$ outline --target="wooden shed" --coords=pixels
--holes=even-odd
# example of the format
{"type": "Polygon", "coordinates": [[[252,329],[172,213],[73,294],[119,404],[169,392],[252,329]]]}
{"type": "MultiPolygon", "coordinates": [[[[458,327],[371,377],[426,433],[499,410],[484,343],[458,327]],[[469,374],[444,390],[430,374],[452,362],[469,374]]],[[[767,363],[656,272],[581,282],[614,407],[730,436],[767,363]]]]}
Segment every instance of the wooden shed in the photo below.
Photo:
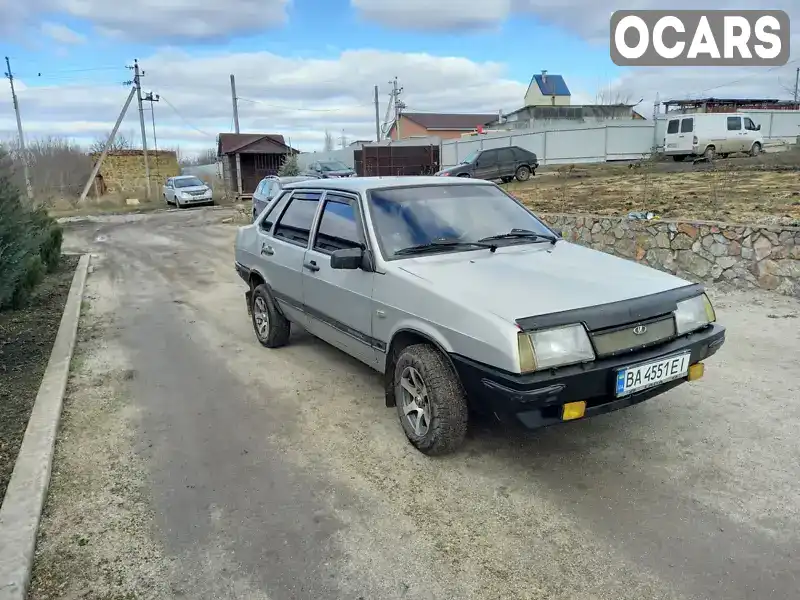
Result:
{"type": "Polygon", "coordinates": [[[217,153],[222,163],[222,171],[226,189],[239,198],[251,196],[260,181],[266,176],[276,175],[286,156],[299,152],[286,144],[282,135],[257,133],[220,133],[218,137],[218,146],[217,153]]]}

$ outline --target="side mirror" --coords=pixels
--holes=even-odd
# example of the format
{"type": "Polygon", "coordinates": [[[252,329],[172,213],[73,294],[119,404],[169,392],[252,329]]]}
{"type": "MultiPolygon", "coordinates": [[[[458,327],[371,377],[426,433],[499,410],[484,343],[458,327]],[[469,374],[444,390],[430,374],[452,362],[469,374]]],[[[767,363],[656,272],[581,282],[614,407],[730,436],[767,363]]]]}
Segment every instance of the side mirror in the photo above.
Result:
{"type": "Polygon", "coordinates": [[[554,229],[552,230],[556,235],[557,237],[562,238],[563,238],[563,230],[559,229],[554,229]]]}
{"type": "Polygon", "coordinates": [[[335,251],[331,254],[330,265],[332,269],[338,269],[355,270],[360,268],[363,260],[363,250],[360,248],[349,248],[335,251]]]}
{"type": "Polygon", "coordinates": [[[759,124],[757,125],[756,126],[756,130],[759,131],[761,130],[761,125],[759,124]]]}

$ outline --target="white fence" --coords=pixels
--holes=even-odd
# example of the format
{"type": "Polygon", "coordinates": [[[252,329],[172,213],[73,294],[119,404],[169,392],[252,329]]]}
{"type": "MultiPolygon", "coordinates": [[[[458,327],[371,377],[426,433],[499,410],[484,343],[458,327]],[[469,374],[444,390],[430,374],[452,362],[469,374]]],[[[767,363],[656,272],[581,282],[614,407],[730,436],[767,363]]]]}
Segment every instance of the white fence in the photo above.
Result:
{"type": "MultiPolygon", "coordinates": [[[[441,143],[440,161],[443,167],[456,165],[475,150],[512,146],[518,146],[536,153],[542,165],[574,163],[592,163],[619,160],[634,160],[650,154],[653,144],[661,147],[668,118],[661,114],[654,128],[653,121],[607,121],[601,124],[549,125],[547,129],[532,129],[483,135],[479,137],[445,141],[441,143]]],[[[800,135],[800,111],[747,111],[754,122],[761,125],[764,139],[774,142],[794,143],[800,135]]]]}

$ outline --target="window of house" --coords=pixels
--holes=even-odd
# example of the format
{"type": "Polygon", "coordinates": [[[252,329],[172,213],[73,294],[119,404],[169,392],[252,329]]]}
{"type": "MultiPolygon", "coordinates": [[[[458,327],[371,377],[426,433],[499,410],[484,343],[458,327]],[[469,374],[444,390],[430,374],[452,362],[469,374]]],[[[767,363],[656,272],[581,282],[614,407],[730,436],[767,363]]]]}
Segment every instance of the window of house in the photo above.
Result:
{"type": "Polygon", "coordinates": [[[671,134],[675,134],[678,133],[679,129],[679,120],[675,119],[676,120],[670,120],[668,124],[667,133],[671,134]]]}
{"type": "Polygon", "coordinates": [[[741,117],[727,117],[727,127],[728,131],[738,131],[742,129],[741,117]]]}
{"type": "Polygon", "coordinates": [[[680,133],[689,133],[693,132],[693,122],[694,122],[693,118],[681,119],[681,126],[680,133]]]}
{"type": "Polygon", "coordinates": [[[329,253],[342,249],[365,247],[362,241],[361,228],[354,202],[356,201],[346,196],[335,195],[328,193],[314,244],[314,249],[325,253],[329,253]]]}
{"type": "Polygon", "coordinates": [[[320,193],[298,192],[293,195],[288,205],[276,225],[274,235],[278,237],[299,245],[306,246],[310,236],[310,232],[320,199],[320,193]]]}

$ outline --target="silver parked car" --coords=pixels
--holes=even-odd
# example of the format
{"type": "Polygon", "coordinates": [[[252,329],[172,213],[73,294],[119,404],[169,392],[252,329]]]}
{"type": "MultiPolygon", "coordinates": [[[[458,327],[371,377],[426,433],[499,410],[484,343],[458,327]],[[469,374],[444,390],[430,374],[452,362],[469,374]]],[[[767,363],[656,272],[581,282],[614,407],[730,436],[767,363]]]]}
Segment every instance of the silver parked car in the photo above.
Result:
{"type": "Polygon", "coordinates": [[[395,407],[406,436],[418,450],[439,455],[457,448],[465,436],[470,409],[510,419],[532,428],[593,416],[633,405],[702,376],[704,360],[719,350],[726,336],[702,287],[643,265],[568,242],[493,183],[470,179],[433,177],[320,179],[287,185],[253,223],[238,230],[235,245],[235,268],[250,287],[245,295],[257,339],[269,349],[287,344],[292,323],[300,326],[384,374],[386,405],[395,407]]]}
{"type": "Polygon", "coordinates": [[[315,178],[310,176],[266,176],[259,184],[253,194],[252,203],[252,215],[254,221],[271,200],[276,197],[286,184],[309,180],[315,178]]]}
{"type": "Polygon", "coordinates": [[[178,209],[189,205],[198,204],[214,204],[213,193],[211,187],[195,176],[175,176],[167,179],[163,187],[163,195],[164,201],[168,204],[174,204],[178,209]]]}

